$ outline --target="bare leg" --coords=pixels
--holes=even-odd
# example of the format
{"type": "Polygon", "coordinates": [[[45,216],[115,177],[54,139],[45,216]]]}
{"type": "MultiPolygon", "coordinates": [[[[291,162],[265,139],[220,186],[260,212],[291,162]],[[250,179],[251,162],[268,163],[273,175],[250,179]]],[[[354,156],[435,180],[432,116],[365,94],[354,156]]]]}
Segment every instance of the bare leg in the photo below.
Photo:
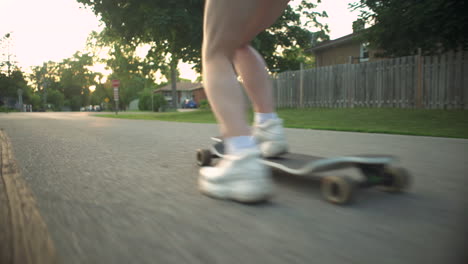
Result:
{"type": "Polygon", "coordinates": [[[253,53],[255,59],[248,59],[252,55],[247,49],[244,55],[241,50],[246,49],[248,43],[260,32],[270,25],[284,9],[288,1],[284,0],[207,0],[205,10],[204,29],[205,37],[202,50],[203,56],[203,73],[205,84],[205,90],[221,129],[221,133],[226,137],[236,137],[250,134],[247,122],[243,95],[238,83],[233,66],[234,58],[237,50],[241,51],[237,57],[240,58],[238,70],[244,72],[243,77],[247,80],[248,94],[258,94],[252,100],[262,109],[268,110],[273,107],[272,101],[271,90],[266,69],[262,67],[263,60],[253,53]],[[248,68],[247,64],[253,61],[252,76],[245,72],[248,68]],[[260,98],[265,98],[266,103],[262,103],[260,98]],[[256,77],[261,77],[257,85],[256,77]]]}
{"type": "MultiPolygon", "coordinates": [[[[271,5],[285,0],[206,0],[204,23],[204,40],[202,50],[203,73],[205,90],[221,129],[222,134],[225,138],[226,154],[216,166],[206,166],[201,168],[198,184],[200,190],[204,193],[213,197],[225,199],[231,199],[243,202],[261,201],[269,198],[273,192],[273,184],[270,173],[265,164],[260,162],[261,150],[251,135],[247,122],[243,94],[237,79],[233,64],[236,51],[245,47],[264,27],[263,18],[271,12],[271,5]]],[[[243,72],[248,66],[240,67],[243,72]]],[[[252,69],[258,71],[258,65],[252,69]]],[[[250,61],[241,59],[242,63],[250,61]]],[[[255,74],[246,76],[254,78],[255,74]]],[[[256,92],[263,92],[263,89],[256,92]]]]}
{"type": "Polygon", "coordinates": [[[203,56],[202,59],[205,90],[219,124],[222,133],[224,137],[233,137],[246,135],[250,134],[247,122],[243,96],[232,65],[232,61],[235,49],[243,45],[247,40],[246,38],[245,25],[251,23],[257,9],[258,3],[254,0],[241,0],[237,1],[227,0],[207,0],[205,10],[204,30],[205,36],[202,49],[203,56]]]}
{"type": "MultiPolygon", "coordinates": [[[[249,45],[235,50],[234,63],[236,71],[242,78],[246,91],[252,102],[254,107],[254,111],[260,113],[269,113],[273,112],[275,108],[273,100],[273,92],[272,85],[265,61],[259,53],[252,47],[249,45]]],[[[263,12],[257,15],[257,29],[259,32],[270,26],[279,17],[286,7],[289,0],[271,0],[263,3],[268,5],[269,12],[263,12]]]]}
{"type": "Polygon", "coordinates": [[[249,134],[249,130],[246,123],[244,99],[231,64],[227,57],[220,54],[208,59],[205,55],[203,73],[205,85],[205,90],[214,112],[220,126],[221,132],[224,137],[229,137],[240,136],[249,134]]]}
{"type": "Polygon", "coordinates": [[[260,54],[251,46],[246,46],[236,51],[234,61],[237,73],[242,77],[243,83],[247,93],[253,104],[254,111],[260,113],[269,113],[274,112],[275,107],[274,106],[271,81],[266,69],[266,65],[260,54]]]}

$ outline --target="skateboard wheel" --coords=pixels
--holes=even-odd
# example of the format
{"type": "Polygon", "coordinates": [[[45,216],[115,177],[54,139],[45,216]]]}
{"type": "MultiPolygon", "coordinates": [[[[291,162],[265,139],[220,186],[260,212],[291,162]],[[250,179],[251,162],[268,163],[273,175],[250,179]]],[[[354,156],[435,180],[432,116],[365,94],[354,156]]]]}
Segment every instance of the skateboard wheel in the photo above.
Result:
{"type": "Polygon", "coordinates": [[[211,165],[212,154],[210,150],[206,149],[198,149],[196,159],[197,157],[197,164],[200,166],[207,166],[211,165]]]}
{"type": "Polygon", "coordinates": [[[355,184],[353,180],[345,177],[331,176],[327,176],[322,179],[321,186],[321,190],[324,197],[327,201],[337,204],[345,204],[351,201],[354,189],[355,188],[355,184]]]}
{"type": "Polygon", "coordinates": [[[397,167],[386,167],[384,170],[384,176],[389,178],[389,183],[384,185],[380,186],[380,189],[387,192],[391,192],[395,193],[398,192],[402,192],[408,189],[410,185],[411,181],[411,176],[407,170],[403,168],[397,167]]]}

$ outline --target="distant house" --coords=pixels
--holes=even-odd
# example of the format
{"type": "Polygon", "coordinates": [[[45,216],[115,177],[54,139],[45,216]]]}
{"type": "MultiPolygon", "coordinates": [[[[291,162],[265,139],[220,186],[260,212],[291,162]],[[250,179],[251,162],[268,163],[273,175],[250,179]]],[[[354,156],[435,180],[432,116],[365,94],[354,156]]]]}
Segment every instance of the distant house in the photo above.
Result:
{"type": "MultiPolygon", "coordinates": [[[[198,105],[201,100],[208,99],[204,91],[203,84],[199,83],[180,82],[176,84],[177,88],[177,96],[179,105],[186,99],[191,99],[195,101],[198,105]]],[[[172,102],[172,88],[170,82],[169,84],[158,89],[153,92],[162,94],[168,103],[172,102]]]]}
{"type": "Polygon", "coordinates": [[[323,42],[308,50],[305,52],[312,53],[316,59],[316,67],[326,66],[340,64],[353,64],[366,62],[370,62],[383,59],[375,56],[378,51],[369,49],[367,43],[362,42],[358,37],[357,39],[358,33],[353,33],[337,39],[323,42]]]}

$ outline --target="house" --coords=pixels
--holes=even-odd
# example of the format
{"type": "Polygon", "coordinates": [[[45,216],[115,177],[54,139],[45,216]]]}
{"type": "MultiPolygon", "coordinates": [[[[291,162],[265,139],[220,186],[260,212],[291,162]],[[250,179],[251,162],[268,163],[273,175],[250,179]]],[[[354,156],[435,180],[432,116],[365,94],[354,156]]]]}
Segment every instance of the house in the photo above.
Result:
{"type": "MultiPolygon", "coordinates": [[[[195,101],[199,105],[201,100],[207,99],[203,86],[201,83],[178,82],[176,85],[177,87],[177,97],[180,105],[185,99],[191,99],[195,101]]],[[[154,93],[159,93],[163,95],[167,102],[172,102],[172,90],[171,83],[170,83],[154,91],[154,93]]]]}
{"type": "Polygon", "coordinates": [[[358,38],[359,34],[355,32],[337,39],[323,42],[305,51],[308,53],[312,53],[316,59],[316,67],[326,66],[340,64],[353,64],[366,62],[370,62],[383,59],[375,56],[378,51],[374,50],[368,48],[368,45],[358,38]]]}

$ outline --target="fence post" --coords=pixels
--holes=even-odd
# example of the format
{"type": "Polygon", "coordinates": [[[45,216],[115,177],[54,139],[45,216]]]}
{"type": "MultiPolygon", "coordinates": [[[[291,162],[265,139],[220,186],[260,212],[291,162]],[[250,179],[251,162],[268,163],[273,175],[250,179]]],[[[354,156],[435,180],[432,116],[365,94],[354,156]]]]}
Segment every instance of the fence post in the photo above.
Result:
{"type": "Polygon", "coordinates": [[[300,108],[303,108],[304,106],[304,99],[303,101],[304,93],[304,67],[302,61],[300,64],[300,85],[299,90],[300,88],[299,95],[300,99],[299,97],[300,103],[299,101],[300,108]]]}
{"type": "Polygon", "coordinates": [[[416,79],[417,77],[416,97],[416,107],[418,108],[422,108],[422,102],[423,78],[423,60],[421,48],[418,48],[417,63],[417,74],[416,79]]]}

